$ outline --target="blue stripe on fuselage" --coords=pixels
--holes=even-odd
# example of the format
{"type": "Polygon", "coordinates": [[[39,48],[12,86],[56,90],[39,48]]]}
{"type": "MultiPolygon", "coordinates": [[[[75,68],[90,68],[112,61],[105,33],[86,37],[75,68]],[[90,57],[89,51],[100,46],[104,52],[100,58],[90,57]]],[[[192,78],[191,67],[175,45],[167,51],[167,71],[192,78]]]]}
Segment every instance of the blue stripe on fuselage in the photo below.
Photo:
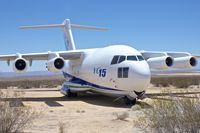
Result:
{"type": "Polygon", "coordinates": [[[67,78],[65,79],[69,78],[69,82],[78,84],[82,85],[86,85],[96,88],[107,90],[118,91],[123,91],[121,90],[110,88],[105,87],[94,84],[89,82],[76,77],[72,75],[65,72],[63,72],[64,78],[67,78]]]}

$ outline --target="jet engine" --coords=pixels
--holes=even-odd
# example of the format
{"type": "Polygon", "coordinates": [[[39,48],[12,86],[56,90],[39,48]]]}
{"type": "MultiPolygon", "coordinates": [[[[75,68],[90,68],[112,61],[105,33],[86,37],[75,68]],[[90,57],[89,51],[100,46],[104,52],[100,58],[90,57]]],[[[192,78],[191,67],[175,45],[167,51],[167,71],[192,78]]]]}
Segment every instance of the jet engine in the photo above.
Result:
{"type": "Polygon", "coordinates": [[[28,67],[28,63],[26,59],[22,58],[17,58],[14,62],[13,64],[13,68],[14,72],[19,73],[23,73],[27,71],[28,67]]]}
{"type": "Polygon", "coordinates": [[[184,57],[174,58],[174,61],[173,68],[184,68],[182,69],[187,68],[191,68],[196,66],[198,62],[196,58],[192,56],[186,56],[188,57],[184,57]]]}
{"type": "Polygon", "coordinates": [[[61,57],[55,57],[55,58],[48,60],[47,64],[46,68],[47,66],[48,71],[53,72],[58,72],[62,70],[64,68],[65,64],[65,60],[61,57]]]}
{"type": "Polygon", "coordinates": [[[174,61],[172,60],[174,59],[169,56],[163,56],[161,57],[156,57],[147,59],[147,63],[148,63],[151,69],[166,69],[172,66],[174,61]]]}

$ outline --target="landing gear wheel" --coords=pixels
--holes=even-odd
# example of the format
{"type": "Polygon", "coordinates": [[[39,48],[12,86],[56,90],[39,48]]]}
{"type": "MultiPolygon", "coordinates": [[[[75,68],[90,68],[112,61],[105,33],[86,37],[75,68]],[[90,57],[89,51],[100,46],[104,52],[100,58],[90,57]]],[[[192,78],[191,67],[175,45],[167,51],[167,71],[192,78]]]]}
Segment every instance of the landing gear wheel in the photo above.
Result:
{"type": "Polygon", "coordinates": [[[132,99],[131,99],[126,96],[124,98],[125,104],[131,106],[136,104],[137,100],[136,98],[132,99]]]}
{"type": "Polygon", "coordinates": [[[77,97],[79,95],[76,93],[72,93],[69,89],[67,92],[67,97],[77,97]]]}
{"type": "Polygon", "coordinates": [[[137,101],[136,97],[135,99],[131,100],[131,104],[134,105],[135,105],[137,101]]]}

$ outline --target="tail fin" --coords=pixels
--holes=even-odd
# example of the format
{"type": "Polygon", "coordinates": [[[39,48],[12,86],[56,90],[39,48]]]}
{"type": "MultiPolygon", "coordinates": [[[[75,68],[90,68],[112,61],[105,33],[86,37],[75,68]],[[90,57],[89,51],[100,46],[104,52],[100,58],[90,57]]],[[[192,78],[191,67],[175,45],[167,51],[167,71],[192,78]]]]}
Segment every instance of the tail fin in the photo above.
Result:
{"type": "Polygon", "coordinates": [[[83,29],[98,30],[108,30],[108,28],[104,28],[92,26],[88,26],[75,24],[71,24],[69,19],[65,19],[63,23],[61,24],[44,25],[30,26],[22,26],[19,28],[24,29],[29,29],[44,28],[63,28],[64,30],[64,38],[66,49],[67,50],[74,50],[76,49],[72,33],[71,29],[74,28],[79,29],[83,29]]]}

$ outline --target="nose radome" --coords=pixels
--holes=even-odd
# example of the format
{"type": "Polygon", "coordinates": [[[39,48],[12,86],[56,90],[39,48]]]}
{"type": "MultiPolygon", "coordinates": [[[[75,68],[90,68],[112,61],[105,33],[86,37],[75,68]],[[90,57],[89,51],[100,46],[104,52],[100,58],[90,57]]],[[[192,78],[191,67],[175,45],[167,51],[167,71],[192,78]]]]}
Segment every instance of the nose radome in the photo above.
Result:
{"type": "Polygon", "coordinates": [[[140,92],[145,90],[150,83],[151,75],[149,67],[147,63],[145,62],[143,63],[137,64],[132,66],[132,68],[131,72],[134,80],[136,81],[135,84],[134,88],[136,92],[137,91],[140,92]]]}
{"type": "Polygon", "coordinates": [[[140,77],[146,79],[144,78],[149,78],[151,73],[150,74],[150,69],[148,64],[145,62],[141,62],[143,63],[139,63],[132,66],[132,68],[135,74],[140,77]]]}

